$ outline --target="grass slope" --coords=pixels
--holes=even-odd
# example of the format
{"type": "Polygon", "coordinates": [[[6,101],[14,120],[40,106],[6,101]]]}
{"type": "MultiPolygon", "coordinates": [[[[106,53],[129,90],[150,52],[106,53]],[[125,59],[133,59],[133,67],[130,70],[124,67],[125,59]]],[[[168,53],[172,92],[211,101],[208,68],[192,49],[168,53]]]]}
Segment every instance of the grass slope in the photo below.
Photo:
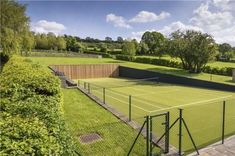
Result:
{"type": "MultiPolygon", "coordinates": [[[[82,93],[76,89],[63,89],[65,119],[71,133],[75,141],[79,151],[81,155],[85,155],[102,156],[107,155],[107,156],[115,154],[116,155],[126,155],[130,148],[134,140],[137,135],[137,132],[119,120],[110,113],[91,100],[86,96],[82,93]],[[79,140],[79,136],[85,134],[94,132],[98,133],[102,138],[102,140],[91,144],[82,144],[79,140]]],[[[145,141],[143,137],[140,137],[133,151],[132,155],[145,155],[145,141]]]]}

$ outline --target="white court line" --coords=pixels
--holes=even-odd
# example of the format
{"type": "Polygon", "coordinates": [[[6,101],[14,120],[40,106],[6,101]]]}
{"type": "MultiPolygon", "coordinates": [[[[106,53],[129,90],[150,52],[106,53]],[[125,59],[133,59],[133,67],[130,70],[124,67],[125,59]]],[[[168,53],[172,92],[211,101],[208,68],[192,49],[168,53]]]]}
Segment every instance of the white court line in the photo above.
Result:
{"type": "MultiPolygon", "coordinates": [[[[141,107],[137,106],[133,104],[131,105],[133,106],[144,111],[150,113],[148,112],[152,112],[141,107]]],[[[127,105],[126,101],[123,101],[108,95],[110,97],[126,105],[127,105]]]]}
{"type": "Polygon", "coordinates": [[[162,107],[158,107],[160,106],[153,105],[147,102],[143,101],[144,99],[143,100],[135,99],[133,100],[139,101],[148,105],[158,108],[164,108],[162,107]]]}
{"type": "MultiPolygon", "coordinates": [[[[146,104],[147,105],[154,106],[152,107],[158,108],[162,108],[164,107],[160,107],[149,103],[150,102],[145,102],[143,98],[143,100],[137,99],[136,98],[132,100],[134,100],[139,101],[146,104]]],[[[124,94],[126,95],[122,95],[121,93],[116,93],[115,91],[109,90],[110,92],[124,97],[127,98],[128,98],[128,95],[124,94]]],[[[110,94],[109,96],[111,97],[110,94]]],[[[107,93],[106,95],[108,95],[107,93]]],[[[134,96],[133,95],[133,97],[134,97],[134,96]]]]}
{"type": "MultiPolygon", "coordinates": [[[[216,98],[208,100],[206,100],[195,102],[190,103],[181,105],[179,105],[171,107],[158,110],[157,109],[157,112],[160,111],[167,110],[171,109],[176,108],[187,106],[196,105],[202,103],[211,102],[216,100],[228,98],[233,96],[231,95],[227,95],[229,96],[219,97],[221,98],[216,98]]],[[[156,112],[156,111],[150,111],[150,113],[156,112]]]]}
{"type": "Polygon", "coordinates": [[[110,91],[110,92],[115,94],[118,95],[128,98],[129,96],[130,95],[120,93],[116,91],[114,91],[110,89],[107,90],[110,91]]]}

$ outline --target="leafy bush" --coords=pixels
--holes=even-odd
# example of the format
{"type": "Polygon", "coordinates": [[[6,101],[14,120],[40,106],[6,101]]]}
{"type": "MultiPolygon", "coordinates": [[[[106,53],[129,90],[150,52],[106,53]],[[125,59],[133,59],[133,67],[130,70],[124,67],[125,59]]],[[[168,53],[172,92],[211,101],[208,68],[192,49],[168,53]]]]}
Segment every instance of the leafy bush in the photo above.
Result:
{"type": "Polygon", "coordinates": [[[205,66],[202,70],[203,72],[208,73],[220,75],[231,76],[232,74],[232,69],[234,68],[228,67],[222,67],[224,68],[217,67],[205,66]]]}
{"type": "Polygon", "coordinates": [[[0,103],[2,120],[1,123],[1,141],[0,154],[3,155],[66,155],[73,155],[73,144],[65,128],[62,113],[62,98],[60,88],[60,80],[51,74],[51,73],[40,66],[32,63],[27,60],[13,56],[5,65],[0,78],[0,91],[1,99],[0,103]]]}

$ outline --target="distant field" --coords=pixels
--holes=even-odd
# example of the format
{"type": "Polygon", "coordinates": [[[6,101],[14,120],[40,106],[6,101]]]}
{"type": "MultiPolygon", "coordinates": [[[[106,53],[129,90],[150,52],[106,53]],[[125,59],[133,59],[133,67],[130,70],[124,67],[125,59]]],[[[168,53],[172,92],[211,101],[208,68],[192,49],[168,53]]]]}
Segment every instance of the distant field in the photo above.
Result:
{"type": "MultiPolygon", "coordinates": [[[[226,134],[228,135],[235,134],[235,93],[218,91],[205,89],[181,86],[162,83],[143,81],[138,81],[130,79],[112,78],[104,78],[100,79],[90,79],[82,80],[78,83],[82,86],[84,86],[84,82],[90,83],[90,93],[103,100],[103,88],[105,88],[105,102],[112,106],[127,116],[129,115],[129,95],[131,95],[132,116],[133,120],[139,121],[139,117],[147,115],[154,115],[161,112],[170,111],[172,124],[178,115],[178,108],[184,109],[184,116],[190,130],[198,147],[202,147],[220,139],[221,135],[221,120],[222,104],[225,99],[227,104],[226,117],[226,134]]],[[[184,140],[183,145],[184,151],[192,151],[192,145],[184,129],[184,140]]],[[[177,147],[178,143],[177,126],[172,130],[171,137],[171,144],[177,147]]],[[[163,134],[164,128],[160,126],[158,120],[154,129],[154,134],[163,134]]]]}
{"type": "Polygon", "coordinates": [[[204,73],[196,74],[190,73],[182,69],[161,66],[146,64],[138,63],[115,60],[110,58],[104,58],[100,59],[94,58],[83,58],[75,57],[77,58],[65,57],[24,57],[29,59],[42,65],[47,66],[51,64],[91,64],[110,63],[118,63],[122,65],[135,68],[142,69],[150,70],[165,73],[187,77],[198,79],[210,81],[216,82],[229,84],[231,85],[235,85],[234,81],[232,83],[232,78],[228,76],[224,76],[204,73]]]}

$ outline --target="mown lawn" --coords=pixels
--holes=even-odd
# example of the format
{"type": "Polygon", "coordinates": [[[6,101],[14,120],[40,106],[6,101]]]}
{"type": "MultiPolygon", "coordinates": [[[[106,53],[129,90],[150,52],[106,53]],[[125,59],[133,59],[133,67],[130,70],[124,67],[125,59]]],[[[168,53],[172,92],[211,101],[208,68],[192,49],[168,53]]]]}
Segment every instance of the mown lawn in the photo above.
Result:
{"type": "Polygon", "coordinates": [[[45,66],[47,66],[51,64],[92,64],[111,63],[118,63],[124,66],[132,67],[134,68],[150,70],[165,73],[181,76],[187,77],[204,80],[216,82],[220,83],[224,83],[232,85],[235,85],[235,84],[230,76],[224,76],[212,74],[203,73],[197,74],[189,73],[189,72],[182,69],[154,65],[138,63],[122,61],[112,59],[108,58],[96,59],[98,58],[85,58],[73,57],[75,58],[67,57],[25,57],[35,62],[37,62],[45,66]]]}
{"type": "MultiPolygon", "coordinates": [[[[107,155],[107,156],[114,155],[127,155],[128,152],[134,140],[137,135],[136,131],[119,120],[114,116],[106,110],[91,100],[77,89],[62,89],[63,93],[64,103],[64,111],[65,119],[66,123],[78,149],[76,150],[82,155],[102,156],[107,155]],[[88,133],[98,133],[102,138],[102,140],[93,143],[87,144],[80,143],[79,136],[88,133]]],[[[145,155],[145,139],[141,136],[138,140],[136,145],[131,155],[145,155]]]]}

